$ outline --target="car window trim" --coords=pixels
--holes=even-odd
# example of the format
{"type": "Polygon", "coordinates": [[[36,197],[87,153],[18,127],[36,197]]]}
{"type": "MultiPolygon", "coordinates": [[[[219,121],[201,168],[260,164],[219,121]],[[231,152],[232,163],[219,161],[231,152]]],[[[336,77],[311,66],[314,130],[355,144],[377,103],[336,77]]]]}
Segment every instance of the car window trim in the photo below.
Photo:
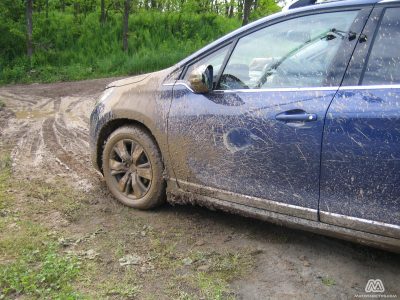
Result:
{"type": "MultiPolygon", "coordinates": [[[[239,38],[235,38],[237,39],[234,39],[230,48],[224,60],[218,73],[217,79],[215,83],[215,87],[216,89],[219,85],[220,80],[223,73],[227,64],[230,59],[233,52],[236,47],[239,40],[239,38]]],[[[213,90],[214,92],[214,89],[213,90]]]]}
{"type": "MultiPolygon", "coordinates": [[[[370,17],[373,11],[373,6],[361,8],[356,18],[350,27],[350,31],[355,31],[359,32],[356,39],[355,38],[354,43],[348,43],[344,46],[346,51],[347,59],[343,67],[343,73],[342,71],[338,86],[342,86],[344,80],[352,58],[357,48],[357,46],[370,17]],[[353,28],[357,26],[356,21],[358,19],[364,20],[361,24],[361,28],[353,28]]],[[[332,83],[332,77],[337,73],[339,68],[338,65],[342,61],[341,57],[342,53],[337,52],[329,67],[331,71],[330,71],[328,75],[325,79],[327,86],[332,83]]]]}
{"type": "MultiPolygon", "coordinates": [[[[231,46],[232,41],[230,40],[229,42],[223,43],[220,44],[211,50],[207,51],[199,56],[192,60],[184,66],[183,71],[179,77],[179,79],[183,79],[187,74],[186,74],[188,70],[191,66],[195,64],[199,61],[208,56],[211,55],[224,48],[224,47],[231,46]]],[[[228,51],[227,54],[232,50],[231,47],[228,47],[228,51]]],[[[225,57],[224,60],[225,62],[225,57]]]]}
{"type": "Polygon", "coordinates": [[[347,67],[346,72],[342,81],[341,86],[356,86],[360,84],[361,72],[364,67],[365,63],[365,59],[370,47],[372,40],[372,38],[375,32],[377,23],[379,20],[383,9],[381,8],[374,7],[362,31],[362,35],[368,38],[363,41],[358,38],[357,43],[349,63],[347,67]]]}
{"type": "Polygon", "coordinates": [[[362,68],[359,80],[358,85],[362,85],[367,67],[374,44],[375,44],[376,38],[378,34],[379,29],[382,23],[383,18],[387,8],[385,8],[380,11],[380,14],[378,22],[375,26],[374,32],[369,46],[368,45],[368,50],[366,55],[365,58],[365,62],[363,68],[362,68]]]}
{"type": "MultiPolygon", "coordinates": [[[[390,6],[388,3],[385,3],[385,6],[380,5],[375,8],[380,14],[379,19],[376,25],[375,25],[373,37],[371,40],[370,44],[369,44],[367,53],[365,57],[365,63],[361,72],[359,80],[358,85],[363,86],[363,82],[371,54],[380,28],[385,14],[388,9],[393,8],[399,8],[400,6],[400,5],[393,3],[392,2],[390,6]]],[[[380,86],[389,86],[398,85],[398,84],[383,84],[380,86]]]]}
{"type": "MultiPolygon", "coordinates": [[[[289,92],[312,91],[326,91],[349,90],[361,90],[368,89],[372,90],[383,89],[396,89],[400,88],[400,84],[392,84],[390,85],[364,85],[342,86],[335,86],[317,87],[285,88],[249,89],[243,89],[221,90],[215,90],[215,92],[220,93],[241,93],[262,92],[289,92]]],[[[191,89],[185,82],[181,81],[176,83],[176,85],[181,85],[185,86],[190,89],[191,89]]]]}
{"type": "MultiPolygon", "coordinates": [[[[378,89],[396,89],[400,88],[400,84],[388,84],[386,85],[363,85],[341,86],[314,87],[292,88],[279,88],[261,89],[255,90],[249,89],[219,90],[215,90],[215,92],[222,93],[233,93],[240,92],[247,93],[257,91],[268,91],[283,92],[288,91],[286,92],[301,91],[336,91],[337,89],[344,90],[349,90],[378,89]]],[[[183,86],[190,90],[190,91],[194,92],[190,86],[183,80],[180,80],[175,83],[166,83],[162,86],[171,86],[178,85],[183,86]]]]}

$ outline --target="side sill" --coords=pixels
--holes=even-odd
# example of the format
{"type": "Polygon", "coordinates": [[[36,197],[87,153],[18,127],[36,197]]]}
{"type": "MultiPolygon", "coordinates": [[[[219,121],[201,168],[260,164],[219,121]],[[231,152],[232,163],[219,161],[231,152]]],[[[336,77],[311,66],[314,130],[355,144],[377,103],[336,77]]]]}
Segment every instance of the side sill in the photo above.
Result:
{"type": "Polygon", "coordinates": [[[287,215],[295,216],[301,218],[311,220],[318,221],[318,211],[314,209],[302,207],[255,197],[251,196],[243,195],[210,187],[209,187],[180,180],[177,180],[178,185],[184,190],[198,194],[203,195],[221,200],[238,204],[257,208],[279,213],[287,215]]]}
{"type": "Polygon", "coordinates": [[[397,253],[400,253],[400,240],[370,233],[355,230],[311,220],[290,216],[282,214],[227,201],[183,191],[182,189],[172,187],[167,189],[168,202],[172,204],[190,204],[202,206],[212,210],[219,210],[265,221],[290,228],[303,230],[332,237],[346,240],[397,253]]]}
{"type": "Polygon", "coordinates": [[[385,223],[376,221],[363,219],[359,218],[332,213],[324,211],[320,211],[320,218],[321,222],[327,223],[333,225],[342,227],[351,228],[355,230],[369,232],[375,234],[391,237],[396,239],[400,239],[400,226],[385,223]]]}

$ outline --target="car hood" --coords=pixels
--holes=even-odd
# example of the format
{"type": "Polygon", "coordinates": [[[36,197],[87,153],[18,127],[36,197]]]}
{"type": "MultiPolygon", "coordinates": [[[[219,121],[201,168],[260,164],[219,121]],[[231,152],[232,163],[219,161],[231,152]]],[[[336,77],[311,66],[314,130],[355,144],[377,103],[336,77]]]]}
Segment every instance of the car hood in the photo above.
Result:
{"type": "Polygon", "coordinates": [[[112,82],[106,86],[106,89],[113,87],[119,87],[128,85],[138,83],[144,80],[148,77],[152,75],[154,73],[146,73],[148,74],[143,74],[126,78],[112,82]]]}
{"type": "Polygon", "coordinates": [[[159,80],[164,78],[171,72],[172,68],[168,68],[163,70],[155,72],[143,74],[126,78],[116,81],[113,82],[107,85],[106,89],[114,87],[120,87],[132,85],[136,84],[141,83],[147,79],[151,81],[154,81],[151,79],[159,80]]]}

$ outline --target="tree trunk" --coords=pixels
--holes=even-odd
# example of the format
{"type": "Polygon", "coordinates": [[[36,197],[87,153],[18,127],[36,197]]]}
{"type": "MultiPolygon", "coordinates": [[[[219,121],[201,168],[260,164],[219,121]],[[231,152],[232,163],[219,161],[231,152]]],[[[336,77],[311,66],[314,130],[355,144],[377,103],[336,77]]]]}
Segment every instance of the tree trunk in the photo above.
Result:
{"type": "Polygon", "coordinates": [[[243,20],[243,16],[244,0],[238,0],[237,3],[237,16],[239,20],[243,20]]]}
{"type": "Polygon", "coordinates": [[[216,14],[219,14],[219,5],[218,0],[215,0],[214,5],[214,12],[216,12],[216,14]]]}
{"type": "Polygon", "coordinates": [[[124,7],[123,26],[123,49],[126,53],[128,50],[128,38],[129,22],[130,4],[130,0],[125,0],[124,3],[124,7]]]}
{"type": "Polygon", "coordinates": [[[32,37],[33,23],[32,18],[33,4],[33,0],[26,0],[26,16],[27,36],[27,54],[29,58],[31,58],[33,53],[32,37]]]}
{"type": "Polygon", "coordinates": [[[105,24],[106,19],[105,8],[105,0],[101,0],[101,12],[100,21],[102,25],[105,24]]]}
{"type": "Polygon", "coordinates": [[[252,3],[253,5],[253,0],[244,0],[243,9],[243,17],[242,26],[246,25],[249,23],[249,19],[252,3]]]}
{"type": "Polygon", "coordinates": [[[234,1],[232,0],[230,1],[229,14],[229,18],[232,18],[234,15],[234,1]]]}

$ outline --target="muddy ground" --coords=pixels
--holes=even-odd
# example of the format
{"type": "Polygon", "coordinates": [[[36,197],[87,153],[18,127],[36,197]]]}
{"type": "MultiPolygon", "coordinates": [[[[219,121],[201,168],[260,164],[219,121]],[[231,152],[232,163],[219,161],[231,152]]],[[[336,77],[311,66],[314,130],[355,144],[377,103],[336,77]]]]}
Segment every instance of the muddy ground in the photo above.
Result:
{"type": "MultiPolygon", "coordinates": [[[[95,298],[184,299],[232,298],[243,299],[347,299],[359,294],[365,294],[364,289],[368,279],[381,279],[385,288],[385,293],[400,296],[400,256],[379,250],[314,234],[289,229],[234,215],[210,211],[199,207],[166,205],[156,211],[144,212],[126,208],[116,202],[108,192],[103,180],[92,168],[89,157],[88,132],[89,114],[103,87],[114,79],[96,80],[68,83],[21,85],[0,87],[0,99],[6,106],[0,112],[0,151],[12,154],[12,180],[14,184],[8,192],[13,201],[8,210],[46,228],[60,245],[62,252],[86,256],[84,270],[74,283],[77,290],[84,295],[95,298]],[[123,265],[128,260],[129,265],[123,265]]],[[[18,226],[10,222],[8,230],[18,234],[18,226]]],[[[3,257],[0,262],[5,263],[9,258],[3,257]]]]}

